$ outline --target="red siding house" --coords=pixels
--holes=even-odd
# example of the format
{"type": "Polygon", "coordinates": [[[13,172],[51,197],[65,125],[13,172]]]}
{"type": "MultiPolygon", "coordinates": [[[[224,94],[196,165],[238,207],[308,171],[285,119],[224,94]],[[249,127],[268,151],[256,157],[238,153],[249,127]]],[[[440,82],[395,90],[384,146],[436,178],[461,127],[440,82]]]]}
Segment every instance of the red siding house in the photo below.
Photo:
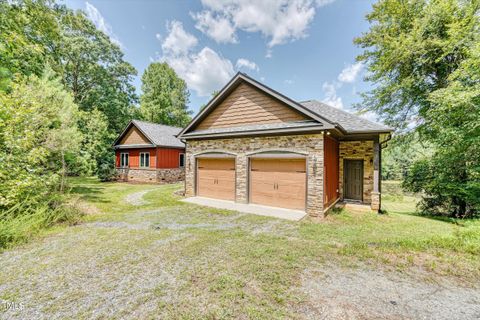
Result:
{"type": "Polygon", "coordinates": [[[161,183],[172,183],[184,180],[185,145],[175,136],[180,132],[180,128],[152,123],[136,120],[132,120],[114,142],[114,146],[116,155],[116,168],[119,180],[124,181],[154,182],[161,183]]]}

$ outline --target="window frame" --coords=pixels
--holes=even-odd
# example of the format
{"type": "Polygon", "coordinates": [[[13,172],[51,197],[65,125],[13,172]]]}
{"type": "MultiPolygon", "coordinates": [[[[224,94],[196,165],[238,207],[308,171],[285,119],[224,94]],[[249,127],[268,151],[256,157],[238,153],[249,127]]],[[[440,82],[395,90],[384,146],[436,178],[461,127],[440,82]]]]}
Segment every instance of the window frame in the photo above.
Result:
{"type": "Polygon", "coordinates": [[[139,155],[139,167],[142,168],[150,168],[150,152],[140,152],[139,155]],[[146,159],[148,159],[148,165],[145,165],[146,159]],[[142,162],[142,154],[143,156],[143,165],[142,162]],[[145,155],[148,155],[148,157],[145,157],[145,155]]]}
{"type": "Polygon", "coordinates": [[[185,166],[185,162],[186,158],[185,157],[185,153],[179,153],[179,168],[184,168],[185,166]],[[181,161],[183,155],[183,166],[181,162],[181,161]]]}
{"type": "Polygon", "coordinates": [[[121,168],[125,168],[129,167],[129,153],[127,152],[121,152],[120,155],[120,166],[121,168]],[[126,162],[125,160],[126,158],[126,162]]]}

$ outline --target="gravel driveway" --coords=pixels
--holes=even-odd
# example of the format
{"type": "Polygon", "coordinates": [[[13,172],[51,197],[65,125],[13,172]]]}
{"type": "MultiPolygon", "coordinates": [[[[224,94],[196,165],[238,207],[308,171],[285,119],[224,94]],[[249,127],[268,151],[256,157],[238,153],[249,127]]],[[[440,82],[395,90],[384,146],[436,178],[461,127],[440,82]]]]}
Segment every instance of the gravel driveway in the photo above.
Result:
{"type": "Polygon", "coordinates": [[[420,274],[381,270],[377,267],[364,264],[359,268],[341,268],[330,259],[315,254],[307,258],[294,256],[300,249],[312,244],[301,238],[298,223],[244,214],[223,212],[187,204],[180,204],[155,210],[119,214],[65,229],[49,236],[0,254],[0,319],[108,319],[112,318],[133,319],[153,318],[164,319],[292,319],[480,319],[480,289],[476,283],[466,287],[452,280],[441,278],[436,282],[428,281],[420,274]]]}

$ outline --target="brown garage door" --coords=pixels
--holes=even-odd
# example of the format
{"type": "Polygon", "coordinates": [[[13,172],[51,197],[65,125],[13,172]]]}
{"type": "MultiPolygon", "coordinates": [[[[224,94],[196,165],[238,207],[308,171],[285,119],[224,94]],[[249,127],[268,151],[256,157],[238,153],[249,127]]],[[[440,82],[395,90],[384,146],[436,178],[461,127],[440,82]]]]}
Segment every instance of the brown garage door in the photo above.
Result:
{"type": "Polygon", "coordinates": [[[304,159],[251,159],[250,166],[250,202],[265,205],[292,209],[305,210],[306,184],[306,164],[304,159]]]}
{"type": "Polygon", "coordinates": [[[197,180],[198,183],[197,188],[197,195],[199,196],[219,199],[228,200],[235,200],[235,163],[234,159],[198,159],[197,180]]]}

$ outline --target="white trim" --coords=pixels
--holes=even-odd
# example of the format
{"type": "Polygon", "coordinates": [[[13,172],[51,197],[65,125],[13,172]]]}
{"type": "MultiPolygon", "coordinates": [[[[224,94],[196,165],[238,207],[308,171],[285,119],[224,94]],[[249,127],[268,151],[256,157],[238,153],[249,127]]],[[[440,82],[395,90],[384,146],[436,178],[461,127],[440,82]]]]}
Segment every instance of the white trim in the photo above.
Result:
{"type": "Polygon", "coordinates": [[[129,152],[121,152],[120,155],[120,167],[123,168],[128,168],[129,166],[129,152]],[[123,156],[126,155],[127,163],[126,165],[125,165],[121,163],[125,161],[122,161],[122,156],[123,156]]]}
{"type": "Polygon", "coordinates": [[[139,155],[139,168],[150,168],[150,152],[140,152],[139,155]],[[144,164],[142,166],[142,155],[144,155],[144,160],[144,164]],[[148,158],[148,165],[145,165],[145,161],[148,158]],[[148,153],[148,157],[145,157],[146,154],[147,155],[148,153]]]}

